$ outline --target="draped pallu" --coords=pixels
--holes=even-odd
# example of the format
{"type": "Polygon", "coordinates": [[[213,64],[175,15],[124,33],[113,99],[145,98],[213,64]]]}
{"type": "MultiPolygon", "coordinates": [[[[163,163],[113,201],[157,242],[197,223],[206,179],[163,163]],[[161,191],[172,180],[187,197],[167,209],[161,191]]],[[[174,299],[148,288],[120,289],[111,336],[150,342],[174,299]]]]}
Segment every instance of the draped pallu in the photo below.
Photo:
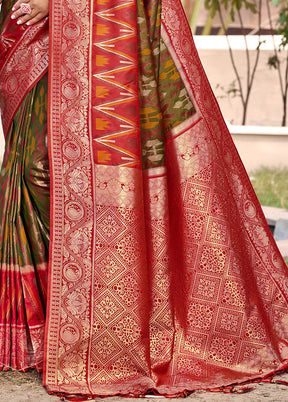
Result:
{"type": "Polygon", "coordinates": [[[198,389],[219,387],[264,377],[286,368],[288,354],[287,345],[287,269],[270,233],[261,209],[225,124],[198,57],[180,0],[134,0],[56,1],[52,5],[49,18],[50,32],[48,115],[48,138],[51,192],[49,278],[44,358],[44,383],[49,393],[92,396],[121,394],[138,396],[150,390],[171,396],[198,389]]]}

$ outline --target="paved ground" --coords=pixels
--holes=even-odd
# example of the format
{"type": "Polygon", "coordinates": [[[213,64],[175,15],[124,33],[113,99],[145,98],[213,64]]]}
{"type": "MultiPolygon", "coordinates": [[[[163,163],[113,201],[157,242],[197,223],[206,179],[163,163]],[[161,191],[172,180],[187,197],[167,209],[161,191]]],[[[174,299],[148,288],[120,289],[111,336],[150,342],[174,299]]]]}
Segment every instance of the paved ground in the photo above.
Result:
{"type": "MultiPolygon", "coordinates": [[[[40,376],[36,371],[32,371],[28,373],[6,372],[0,374],[0,401],[19,402],[56,402],[60,400],[58,397],[48,395],[42,385],[40,376]]],[[[184,399],[188,402],[198,401],[217,402],[242,402],[246,401],[261,402],[273,402],[288,401],[288,386],[280,384],[265,384],[252,385],[256,387],[251,391],[240,394],[236,393],[232,394],[205,392],[197,392],[184,399]]],[[[128,402],[139,401],[139,398],[110,397],[106,399],[109,402],[128,402]]],[[[288,381],[288,374],[279,377],[280,380],[288,381]]],[[[146,398],[149,399],[159,399],[157,398],[146,398]]]]}

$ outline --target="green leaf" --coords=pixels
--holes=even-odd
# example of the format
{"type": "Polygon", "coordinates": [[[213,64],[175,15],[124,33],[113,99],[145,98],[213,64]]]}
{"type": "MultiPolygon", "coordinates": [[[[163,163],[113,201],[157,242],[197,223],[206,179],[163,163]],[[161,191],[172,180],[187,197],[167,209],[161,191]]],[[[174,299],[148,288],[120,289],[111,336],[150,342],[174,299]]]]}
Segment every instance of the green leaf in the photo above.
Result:
{"type": "MultiPolygon", "coordinates": [[[[204,5],[207,10],[209,10],[213,17],[219,9],[219,7],[223,7],[226,11],[228,11],[230,15],[232,20],[234,21],[235,17],[235,10],[241,10],[242,7],[244,7],[248,10],[250,10],[253,14],[257,13],[257,9],[256,0],[205,0],[204,5]]],[[[280,1],[278,0],[273,0],[276,1],[280,1]]]]}
{"type": "Polygon", "coordinates": [[[276,68],[278,68],[280,63],[279,58],[275,55],[268,57],[268,62],[267,62],[270,68],[278,69],[276,68]]]}

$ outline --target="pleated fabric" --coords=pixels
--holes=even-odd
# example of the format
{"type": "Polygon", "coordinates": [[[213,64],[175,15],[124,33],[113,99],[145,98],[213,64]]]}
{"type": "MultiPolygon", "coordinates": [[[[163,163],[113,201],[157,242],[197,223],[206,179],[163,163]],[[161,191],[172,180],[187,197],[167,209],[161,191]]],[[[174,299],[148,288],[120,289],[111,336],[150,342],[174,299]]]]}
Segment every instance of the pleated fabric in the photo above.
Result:
{"type": "Polygon", "coordinates": [[[1,172],[0,186],[1,190],[0,195],[0,267],[0,368],[5,370],[12,369],[24,371],[31,367],[42,369],[45,319],[45,310],[47,294],[47,279],[49,236],[49,170],[47,148],[47,75],[25,98],[14,119],[7,138],[5,152],[1,172]]]}

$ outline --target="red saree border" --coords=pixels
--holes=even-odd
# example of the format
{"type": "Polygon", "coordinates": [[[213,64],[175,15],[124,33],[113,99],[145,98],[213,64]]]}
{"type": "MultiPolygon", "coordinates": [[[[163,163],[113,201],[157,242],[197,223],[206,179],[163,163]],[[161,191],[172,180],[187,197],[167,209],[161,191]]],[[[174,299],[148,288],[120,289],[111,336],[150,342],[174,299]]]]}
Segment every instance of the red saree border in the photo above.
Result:
{"type": "MultiPolygon", "coordinates": [[[[43,382],[49,392],[50,387],[53,392],[61,391],[58,381],[58,373],[59,357],[57,351],[60,340],[60,321],[58,300],[60,300],[61,285],[63,278],[63,265],[69,273],[69,267],[78,267],[81,272],[91,272],[91,251],[93,235],[94,211],[92,207],[93,203],[93,190],[89,185],[93,180],[93,153],[92,148],[89,144],[90,139],[88,130],[89,122],[89,107],[90,103],[89,90],[91,83],[89,78],[90,28],[92,24],[93,11],[88,0],[71,4],[69,1],[56,1],[50,4],[50,10],[49,17],[51,21],[49,31],[50,43],[49,64],[48,121],[48,145],[50,166],[54,167],[50,171],[50,240],[48,293],[43,375],[43,382]],[[89,250],[83,262],[83,254],[77,255],[68,251],[67,242],[69,236],[65,231],[65,218],[69,220],[69,206],[72,214],[76,207],[82,216],[80,230],[74,228],[75,234],[80,236],[81,229],[86,233],[79,239],[84,248],[89,250]],[[80,62],[80,67],[75,69],[75,56],[80,62]],[[77,186],[71,186],[74,177],[77,186]],[[66,259],[62,254],[66,249],[66,259]],[[63,16],[63,7],[67,11],[63,16]]],[[[86,386],[83,392],[88,395],[91,390],[86,386]]],[[[66,327],[66,332],[69,336],[70,327],[66,327]]],[[[75,222],[71,221],[73,228],[77,222],[77,217],[75,222]]],[[[63,330],[61,336],[66,337],[63,330]]]]}
{"type": "MultiPolygon", "coordinates": [[[[94,168],[90,114],[91,103],[90,92],[93,67],[91,58],[92,38],[90,30],[94,16],[90,1],[74,4],[72,10],[68,1],[65,5],[67,13],[62,14],[63,4],[55,2],[50,10],[50,36],[51,40],[49,72],[49,112],[48,135],[51,172],[51,232],[50,243],[48,305],[47,312],[44,371],[43,382],[49,392],[73,392],[78,391],[85,395],[92,394],[88,353],[76,348],[75,343],[82,339],[92,339],[95,334],[92,324],[85,328],[86,321],[91,323],[94,312],[92,305],[94,301],[93,296],[94,277],[97,273],[94,264],[97,238],[96,234],[98,209],[96,195],[102,188],[99,178],[100,174],[96,175],[94,168]],[[63,302],[60,289],[65,281],[71,287],[71,275],[76,275],[81,293],[81,300],[87,299],[90,307],[83,311],[80,322],[78,318],[69,316],[69,321],[59,316],[59,309],[63,302]],[[60,377],[66,372],[65,354],[69,357],[70,349],[75,359],[80,359],[86,373],[86,379],[69,377],[66,385],[61,383],[60,377]],[[75,56],[79,62],[80,68],[75,69],[75,56]],[[57,353],[60,343],[63,353],[57,353]],[[90,282],[88,287],[83,285],[90,282]]],[[[142,174],[139,169],[123,168],[112,166],[99,166],[100,169],[124,172],[127,177],[131,174],[137,176],[137,181],[141,181],[142,174]]],[[[135,379],[135,386],[142,390],[151,388],[152,382],[148,377],[141,380],[142,386],[135,379]]],[[[118,3],[135,7],[135,0],[126,0],[118,3]]],[[[130,386],[118,384],[126,395],[130,386]]],[[[132,201],[135,197],[134,191],[126,189],[132,193],[132,201]]],[[[139,126],[137,112],[134,118],[139,126]]],[[[138,104],[137,96],[132,100],[138,104]]],[[[90,355],[92,346],[88,345],[90,355]]],[[[133,39],[136,45],[136,38],[133,34],[133,39]]],[[[140,192],[136,194],[137,201],[140,192]]]]}
{"type": "Polygon", "coordinates": [[[42,20],[38,23],[29,27],[19,26],[16,21],[11,19],[9,14],[4,24],[0,38],[0,79],[1,103],[0,105],[4,136],[7,137],[9,129],[16,112],[26,95],[31,89],[48,70],[48,49],[49,45],[48,28],[48,17],[42,20]]]}

